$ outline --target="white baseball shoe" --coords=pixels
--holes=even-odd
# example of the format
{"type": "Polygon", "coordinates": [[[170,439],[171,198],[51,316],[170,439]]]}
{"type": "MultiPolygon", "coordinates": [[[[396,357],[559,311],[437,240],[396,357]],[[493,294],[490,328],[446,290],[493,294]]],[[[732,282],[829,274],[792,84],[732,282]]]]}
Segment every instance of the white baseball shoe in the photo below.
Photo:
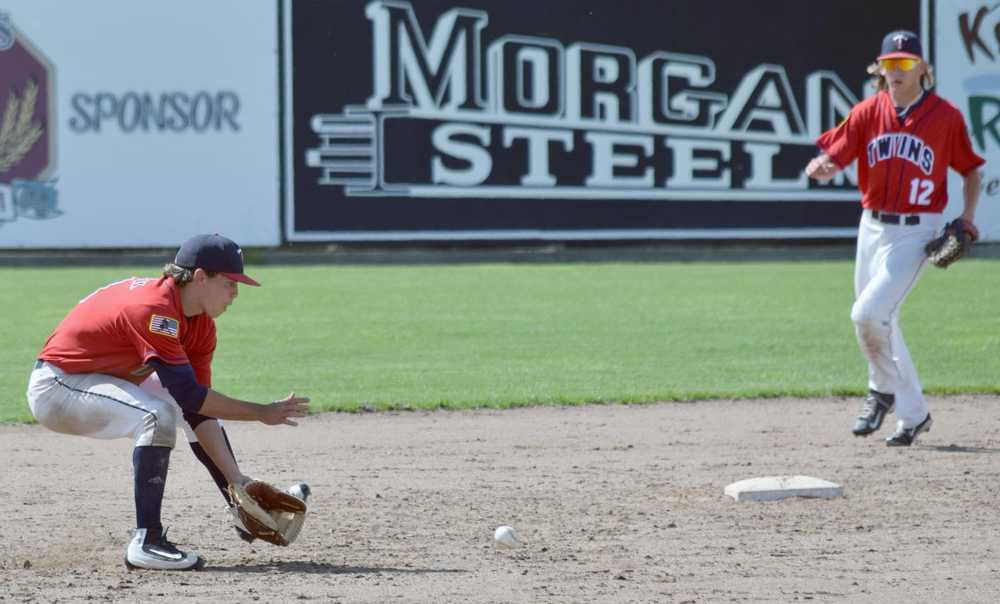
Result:
{"type": "Polygon", "coordinates": [[[166,538],[166,529],[159,537],[147,539],[147,529],[136,529],[132,539],[128,546],[125,557],[125,564],[128,569],[171,570],[177,571],[196,570],[204,566],[205,562],[198,554],[181,551],[166,538]]]}
{"type": "Polygon", "coordinates": [[[911,446],[919,434],[923,432],[929,432],[933,422],[929,412],[925,419],[919,424],[912,428],[903,428],[901,425],[894,434],[885,441],[887,446],[895,447],[896,446],[911,446]]]}

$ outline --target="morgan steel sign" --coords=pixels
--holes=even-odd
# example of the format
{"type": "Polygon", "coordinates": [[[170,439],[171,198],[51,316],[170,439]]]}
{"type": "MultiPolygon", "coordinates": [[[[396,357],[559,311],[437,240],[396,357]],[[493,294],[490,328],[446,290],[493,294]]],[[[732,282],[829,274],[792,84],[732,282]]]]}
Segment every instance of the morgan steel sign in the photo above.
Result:
{"type": "Polygon", "coordinates": [[[853,234],[858,212],[853,168],[826,186],[809,182],[801,171],[819,133],[839,122],[863,93],[864,70],[885,28],[898,27],[899,12],[857,5],[872,17],[869,52],[843,53],[823,40],[837,40],[836,22],[805,46],[740,25],[763,22],[772,10],[776,31],[801,30],[802,14],[825,8],[777,2],[752,3],[754,15],[729,14],[723,26],[712,14],[748,10],[747,3],[573,2],[540,1],[529,3],[371,1],[367,3],[286,1],[285,6],[287,237],[292,240],[520,239],[838,236],[853,234]]]}

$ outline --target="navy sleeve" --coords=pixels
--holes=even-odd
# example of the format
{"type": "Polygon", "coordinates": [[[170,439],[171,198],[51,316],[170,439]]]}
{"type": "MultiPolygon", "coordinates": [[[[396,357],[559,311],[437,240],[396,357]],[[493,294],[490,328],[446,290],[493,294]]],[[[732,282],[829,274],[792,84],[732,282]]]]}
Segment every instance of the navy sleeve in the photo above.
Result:
{"type": "Polygon", "coordinates": [[[193,420],[201,408],[209,390],[197,382],[193,368],[190,364],[174,365],[165,363],[155,357],[147,362],[156,372],[162,384],[176,401],[183,411],[186,419],[191,415],[193,420]]]}
{"type": "Polygon", "coordinates": [[[183,416],[185,420],[189,425],[192,430],[196,429],[198,425],[205,421],[215,419],[196,413],[189,412],[187,411],[183,411],[183,416]]]}

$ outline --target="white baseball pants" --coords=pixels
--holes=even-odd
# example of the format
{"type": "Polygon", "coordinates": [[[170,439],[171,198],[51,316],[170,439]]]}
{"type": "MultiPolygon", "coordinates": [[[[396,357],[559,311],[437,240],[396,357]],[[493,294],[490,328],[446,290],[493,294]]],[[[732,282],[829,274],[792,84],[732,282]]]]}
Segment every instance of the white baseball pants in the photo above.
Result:
{"type": "Polygon", "coordinates": [[[102,439],[133,438],[135,446],[149,446],[174,447],[178,422],[184,427],[190,440],[195,440],[193,432],[182,418],[181,409],[160,383],[155,373],[140,386],[106,374],[67,374],[51,363],[38,362],[30,377],[27,393],[28,404],[33,415],[40,424],[53,431],[102,439]]]}
{"type": "Polygon", "coordinates": [[[855,300],[851,313],[859,345],[869,364],[869,389],[895,395],[895,413],[900,427],[913,428],[926,418],[928,407],[917,372],[903,338],[898,322],[900,309],[906,297],[917,283],[927,263],[925,245],[939,233],[943,225],[942,214],[920,214],[920,223],[916,225],[887,224],[875,219],[869,210],[865,210],[860,220],[855,269],[855,300]]]}

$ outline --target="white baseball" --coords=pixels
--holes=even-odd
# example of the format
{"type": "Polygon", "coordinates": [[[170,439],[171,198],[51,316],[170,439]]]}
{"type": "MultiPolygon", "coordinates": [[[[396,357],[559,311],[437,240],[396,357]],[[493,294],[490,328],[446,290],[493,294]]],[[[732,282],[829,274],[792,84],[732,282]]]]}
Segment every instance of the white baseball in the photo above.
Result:
{"type": "Polygon", "coordinates": [[[495,530],[494,537],[496,543],[500,546],[509,548],[513,548],[521,545],[521,542],[513,527],[505,525],[501,525],[495,530]]]}

